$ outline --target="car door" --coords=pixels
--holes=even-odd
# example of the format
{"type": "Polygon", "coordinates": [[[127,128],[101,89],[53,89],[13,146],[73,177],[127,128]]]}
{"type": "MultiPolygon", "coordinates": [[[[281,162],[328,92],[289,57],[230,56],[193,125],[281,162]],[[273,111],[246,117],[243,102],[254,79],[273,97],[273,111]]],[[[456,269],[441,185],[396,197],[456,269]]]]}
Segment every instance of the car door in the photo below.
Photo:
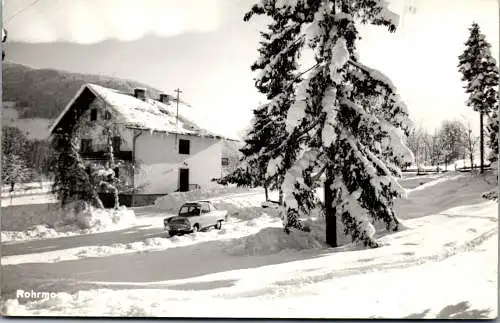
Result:
{"type": "Polygon", "coordinates": [[[201,207],[201,216],[203,224],[203,227],[207,227],[215,224],[215,222],[212,215],[210,211],[210,208],[208,203],[203,203],[201,207]]]}
{"type": "Polygon", "coordinates": [[[194,205],[190,205],[189,208],[189,214],[187,215],[191,224],[191,226],[194,226],[195,224],[199,224],[199,226],[200,230],[203,226],[201,222],[200,211],[200,206],[194,205]]]}
{"type": "Polygon", "coordinates": [[[212,220],[215,224],[216,223],[220,220],[222,220],[224,219],[222,215],[223,212],[220,211],[216,209],[215,208],[211,203],[210,206],[210,211],[212,216],[212,220]]]}

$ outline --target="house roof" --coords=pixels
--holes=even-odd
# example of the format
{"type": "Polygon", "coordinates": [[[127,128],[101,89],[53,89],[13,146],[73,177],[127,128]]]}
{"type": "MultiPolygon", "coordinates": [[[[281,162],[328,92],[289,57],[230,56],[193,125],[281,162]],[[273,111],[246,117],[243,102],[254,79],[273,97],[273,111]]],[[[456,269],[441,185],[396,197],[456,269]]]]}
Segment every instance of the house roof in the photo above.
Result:
{"type": "Polygon", "coordinates": [[[59,116],[50,129],[50,133],[52,133],[64,116],[71,108],[76,100],[83,92],[86,89],[90,90],[95,96],[100,98],[115,112],[116,118],[116,122],[120,123],[129,128],[172,133],[184,134],[202,136],[215,137],[223,139],[229,139],[210,132],[198,126],[193,122],[179,114],[178,126],[176,120],[176,107],[170,104],[165,104],[159,101],[149,98],[142,100],[137,98],[132,95],[98,85],[89,83],[82,86],[80,90],[68,104],[64,110],[59,116]]]}

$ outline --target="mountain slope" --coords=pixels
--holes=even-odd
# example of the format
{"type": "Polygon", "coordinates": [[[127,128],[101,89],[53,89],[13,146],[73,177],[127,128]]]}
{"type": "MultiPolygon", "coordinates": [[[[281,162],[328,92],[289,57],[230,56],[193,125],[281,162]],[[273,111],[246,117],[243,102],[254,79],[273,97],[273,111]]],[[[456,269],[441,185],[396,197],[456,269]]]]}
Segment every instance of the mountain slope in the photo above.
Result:
{"type": "Polygon", "coordinates": [[[138,87],[147,89],[149,97],[158,98],[161,91],[136,81],[126,80],[108,76],[74,73],[60,70],[48,69],[36,69],[20,64],[9,62],[4,62],[2,67],[3,77],[3,101],[14,102],[14,107],[19,113],[19,118],[44,118],[55,119],[83,84],[88,83],[92,83],[111,88],[132,93],[134,88],[138,87]]]}

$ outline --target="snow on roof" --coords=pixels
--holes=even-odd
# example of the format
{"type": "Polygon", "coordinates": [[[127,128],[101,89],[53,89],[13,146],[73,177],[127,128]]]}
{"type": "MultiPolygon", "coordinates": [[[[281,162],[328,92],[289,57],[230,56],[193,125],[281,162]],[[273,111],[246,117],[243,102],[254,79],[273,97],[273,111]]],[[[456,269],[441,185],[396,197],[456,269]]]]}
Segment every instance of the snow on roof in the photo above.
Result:
{"type": "Polygon", "coordinates": [[[91,91],[102,99],[118,114],[117,121],[124,124],[129,127],[156,131],[187,134],[208,135],[215,135],[203,129],[179,115],[178,126],[176,120],[176,112],[173,106],[148,98],[144,101],[126,93],[120,92],[116,90],[93,84],[86,84],[91,91]]]}
{"type": "Polygon", "coordinates": [[[150,98],[143,100],[134,97],[132,93],[126,93],[94,84],[87,83],[83,86],[68,104],[64,110],[53,124],[49,132],[52,133],[64,116],[71,108],[78,97],[82,94],[85,89],[89,89],[95,96],[100,98],[117,113],[116,121],[124,125],[129,128],[133,128],[153,131],[186,134],[232,140],[208,131],[200,127],[180,114],[178,124],[176,119],[176,107],[150,98]]]}

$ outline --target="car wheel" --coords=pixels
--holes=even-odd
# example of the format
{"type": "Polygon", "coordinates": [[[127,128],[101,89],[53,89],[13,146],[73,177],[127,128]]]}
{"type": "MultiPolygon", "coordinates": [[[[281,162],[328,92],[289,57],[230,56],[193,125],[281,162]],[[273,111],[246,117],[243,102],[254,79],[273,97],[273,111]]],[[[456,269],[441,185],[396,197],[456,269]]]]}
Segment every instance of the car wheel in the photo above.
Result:
{"type": "Polygon", "coordinates": [[[199,225],[197,224],[195,224],[192,229],[193,234],[194,233],[199,232],[199,225]]]}
{"type": "Polygon", "coordinates": [[[220,220],[219,220],[214,227],[216,228],[214,229],[220,230],[222,227],[222,222],[224,221],[220,220]]]}
{"type": "Polygon", "coordinates": [[[176,231],[169,231],[169,236],[174,236],[178,233],[176,231]]]}

